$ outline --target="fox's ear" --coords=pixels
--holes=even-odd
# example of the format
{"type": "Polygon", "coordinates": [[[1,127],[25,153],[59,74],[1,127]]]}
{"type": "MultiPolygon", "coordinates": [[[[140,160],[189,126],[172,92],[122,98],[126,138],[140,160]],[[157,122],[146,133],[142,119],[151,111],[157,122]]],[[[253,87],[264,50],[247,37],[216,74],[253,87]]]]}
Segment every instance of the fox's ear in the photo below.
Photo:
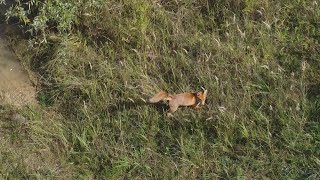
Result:
{"type": "Polygon", "coordinates": [[[203,95],[205,99],[206,99],[208,91],[209,90],[207,90],[202,87],[201,87],[203,90],[203,95]]]}
{"type": "Polygon", "coordinates": [[[202,86],[201,87],[201,88],[203,91],[204,92],[208,91],[202,86]]]}
{"type": "Polygon", "coordinates": [[[208,91],[206,90],[204,90],[203,93],[206,98],[208,91]]]}

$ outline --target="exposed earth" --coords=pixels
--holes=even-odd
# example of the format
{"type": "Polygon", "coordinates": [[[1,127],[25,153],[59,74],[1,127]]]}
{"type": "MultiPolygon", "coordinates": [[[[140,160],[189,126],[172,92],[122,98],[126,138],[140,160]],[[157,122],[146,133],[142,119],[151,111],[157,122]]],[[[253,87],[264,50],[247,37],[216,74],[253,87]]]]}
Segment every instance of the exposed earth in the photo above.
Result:
{"type": "Polygon", "coordinates": [[[36,93],[35,88],[33,87],[28,75],[21,65],[18,59],[8,45],[9,45],[5,39],[4,35],[6,26],[0,24],[0,104],[10,104],[19,107],[27,105],[31,105],[36,103],[35,95],[36,93]]]}

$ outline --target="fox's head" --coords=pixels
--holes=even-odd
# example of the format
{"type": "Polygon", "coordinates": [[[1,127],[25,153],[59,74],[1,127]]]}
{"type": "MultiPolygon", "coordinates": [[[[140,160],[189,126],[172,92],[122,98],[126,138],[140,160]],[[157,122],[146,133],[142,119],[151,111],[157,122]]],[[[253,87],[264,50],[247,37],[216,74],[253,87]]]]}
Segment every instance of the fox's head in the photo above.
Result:
{"type": "Polygon", "coordinates": [[[202,87],[200,87],[204,90],[202,91],[197,93],[197,98],[201,100],[201,105],[204,105],[206,100],[207,94],[207,90],[202,87]]]}

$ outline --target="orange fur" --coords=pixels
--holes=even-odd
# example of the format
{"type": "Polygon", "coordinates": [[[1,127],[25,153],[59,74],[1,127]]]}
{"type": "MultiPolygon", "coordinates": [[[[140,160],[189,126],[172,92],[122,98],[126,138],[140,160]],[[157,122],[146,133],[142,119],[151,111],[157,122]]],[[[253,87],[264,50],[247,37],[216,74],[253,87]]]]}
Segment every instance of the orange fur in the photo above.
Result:
{"type": "Polygon", "coordinates": [[[199,104],[204,105],[207,95],[207,90],[206,90],[195,93],[188,93],[172,94],[174,95],[169,94],[166,92],[162,91],[157,94],[151,98],[149,100],[150,103],[156,103],[162,101],[169,101],[169,113],[171,113],[175,112],[178,108],[180,106],[191,106],[196,109],[199,108],[199,104]]]}

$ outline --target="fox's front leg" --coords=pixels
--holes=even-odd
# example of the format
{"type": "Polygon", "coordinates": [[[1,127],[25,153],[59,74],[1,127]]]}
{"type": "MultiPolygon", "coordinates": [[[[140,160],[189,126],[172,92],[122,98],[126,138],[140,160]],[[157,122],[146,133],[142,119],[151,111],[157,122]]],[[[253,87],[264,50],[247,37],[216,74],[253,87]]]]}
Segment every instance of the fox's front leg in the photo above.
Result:
{"type": "Polygon", "coordinates": [[[201,106],[200,108],[200,103],[197,104],[191,107],[195,108],[194,109],[198,111],[199,109],[200,111],[201,106]]]}

